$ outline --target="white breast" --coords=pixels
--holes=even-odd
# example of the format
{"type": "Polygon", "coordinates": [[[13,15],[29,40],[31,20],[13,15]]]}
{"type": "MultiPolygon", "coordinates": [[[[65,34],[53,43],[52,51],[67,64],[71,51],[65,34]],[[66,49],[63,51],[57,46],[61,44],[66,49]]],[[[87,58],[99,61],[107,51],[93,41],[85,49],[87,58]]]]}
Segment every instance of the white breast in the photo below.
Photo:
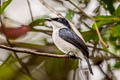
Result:
{"type": "Polygon", "coordinates": [[[54,30],[52,36],[54,42],[58,49],[59,49],[64,53],[69,53],[67,52],[71,51],[75,53],[79,53],[81,51],[73,45],[71,44],[59,37],[59,29],[61,28],[54,30]]]}

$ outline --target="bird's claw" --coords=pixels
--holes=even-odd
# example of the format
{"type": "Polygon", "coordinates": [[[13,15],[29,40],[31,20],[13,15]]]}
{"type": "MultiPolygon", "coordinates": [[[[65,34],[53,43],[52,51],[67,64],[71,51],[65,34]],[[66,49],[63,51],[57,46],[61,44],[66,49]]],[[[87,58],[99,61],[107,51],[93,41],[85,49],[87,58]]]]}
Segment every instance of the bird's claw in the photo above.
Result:
{"type": "Polygon", "coordinates": [[[77,55],[74,54],[73,51],[69,51],[66,55],[69,55],[71,58],[76,59],[77,59],[77,55]]]}

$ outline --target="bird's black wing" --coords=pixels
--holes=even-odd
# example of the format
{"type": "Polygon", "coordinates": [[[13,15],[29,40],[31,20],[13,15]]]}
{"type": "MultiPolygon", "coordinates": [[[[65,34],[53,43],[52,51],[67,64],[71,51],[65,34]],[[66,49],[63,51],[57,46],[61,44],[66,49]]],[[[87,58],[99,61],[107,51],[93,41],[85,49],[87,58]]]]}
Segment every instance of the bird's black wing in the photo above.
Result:
{"type": "Polygon", "coordinates": [[[88,49],[84,42],[83,41],[78,35],[69,29],[67,28],[63,28],[59,30],[59,36],[66,41],[70,43],[79,49],[80,49],[84,56],[89,57],[89,54],[88,49]]]}
{"type": "Polygon", "coordinates": [[[88,49],[84,42],[83,41],[77,34],[73,32],[68,28],[63,28],[59,30],[59,36],[66,41],[70,43],[79,49],[80,49],[84,56],[84,57],[88,64],[88,68],[89,68],[91,74],[93,74],[93,73],[90,63],[88,59],[89,55],[88,49]]]}

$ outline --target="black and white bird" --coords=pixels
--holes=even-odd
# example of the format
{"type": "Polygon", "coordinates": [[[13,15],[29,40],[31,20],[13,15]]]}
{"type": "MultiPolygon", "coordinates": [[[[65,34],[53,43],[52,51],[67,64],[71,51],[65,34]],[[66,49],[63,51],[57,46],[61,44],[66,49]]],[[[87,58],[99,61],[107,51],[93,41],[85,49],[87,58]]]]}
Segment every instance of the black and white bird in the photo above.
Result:
{"type": "Polygon", "coordinates": [[[45,19],[51,22],[52,24],[53,30],[52,37],[54,42],[58,49],[62,51],[62,52],[68,54],[66,53],[73,52],[71,53],[79,56],[80,56],[81,59],[85,59],[88,65],[89,70],[92,75],[93,73],[90,63],[88,59],[89,58],[89,54],[87,46],[86,46],[82,37],[82,36],[80,37],[74,32],[71,30],[69,22],[64,18],[59,17],[57,18],[45,19]]]}

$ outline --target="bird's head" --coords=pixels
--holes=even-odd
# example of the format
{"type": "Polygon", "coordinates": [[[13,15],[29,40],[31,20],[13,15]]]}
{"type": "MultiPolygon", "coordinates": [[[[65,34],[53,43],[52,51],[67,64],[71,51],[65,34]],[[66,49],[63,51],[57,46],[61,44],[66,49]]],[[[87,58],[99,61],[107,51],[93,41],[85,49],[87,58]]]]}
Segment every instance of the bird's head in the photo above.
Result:
{"type": "Polygon", "coordinates": [[[70,24],[69,23],[66,19],[61,17],[56,17],[58,18],[54,18],[46,19],[51,22],[57,26],[61,28],[70,28],[70,24]]]}

